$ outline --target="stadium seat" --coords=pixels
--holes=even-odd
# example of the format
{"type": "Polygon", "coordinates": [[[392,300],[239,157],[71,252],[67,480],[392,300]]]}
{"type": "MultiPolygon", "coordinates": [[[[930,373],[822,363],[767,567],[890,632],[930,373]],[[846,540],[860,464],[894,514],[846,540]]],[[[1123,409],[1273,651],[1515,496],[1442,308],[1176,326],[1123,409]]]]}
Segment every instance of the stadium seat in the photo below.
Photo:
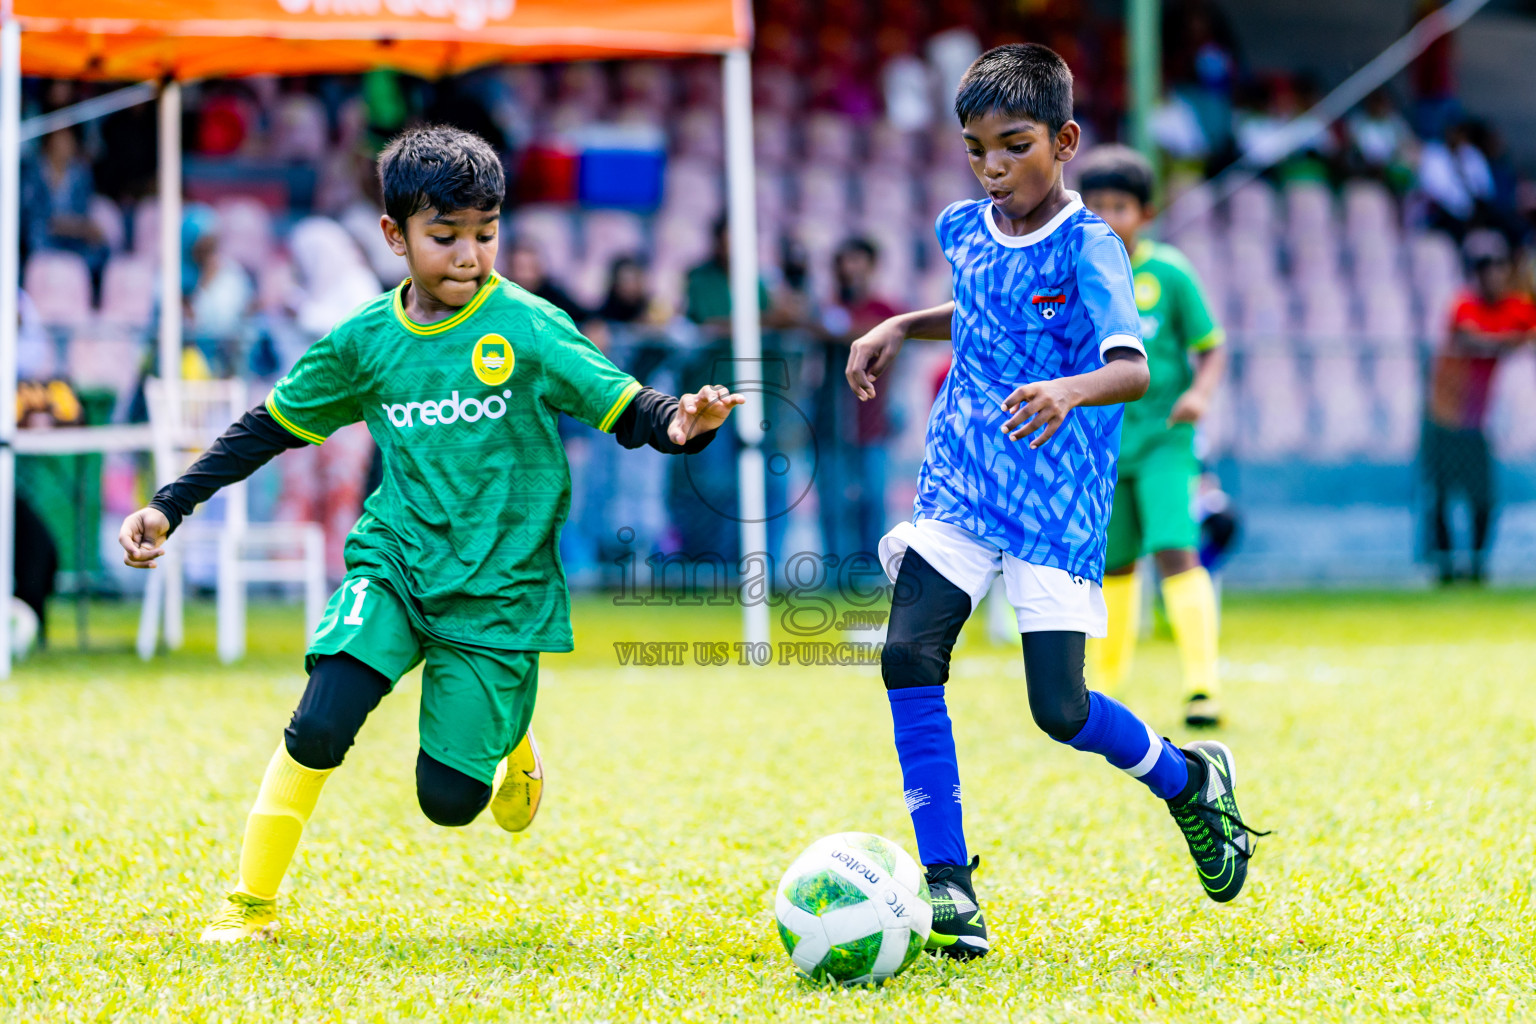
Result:
{"type": "Polygon", "coordinates": [[[667,212],[690,211],[700,219],[712,219],[724,209],[724,191],[723,174],[718,164],[695,158],[680,158],[669,161],[664,186],[663,207],[667,212]]]}
{"type": "Polygon", "coordinates": [[[1285,190],[1285,200],[1287,212],[1287,232],[1294,243],[1300,241],[1304,235],[1325,234],[1331,236],[1336,229],[1332,207],[1332,197],[1326,186],[1319,182],[1297,181],[1288,184],[1285,190]]]}
{"type": "Polygon", "coordinates": [[[660,116],[670,107],[672,87],[670,69],[663,62],[652,60],[621,61],[617,66],[617,82],[621,103],[649,110],[660,116]]]}
{"type": "MultiPolygon", "coordinates": [[[[162,633],[170,649],[180,648],[183,635],[184,572],[188,553],[200,543],[215,548],[217,569],[217,649],[220,660],[228,664],[244,656],[246,643],[245,612],[246,587],[252,582],[302,584],[304,592],[306,633],[315,630],[327,599],[323,531],[317,523],[250,524],[245,481],[227,486],[177,531],[178,544],[168,547],[159,572],[151,573],[144,595],[136,646],[140,659],[149,660],[162,633]]],[[[181,474],[214,439],[249,407],[245,384],[242,380],[181,381],[179,412],[173,412],[167,392],[159,378],[149,378],[144,386],[153,441],[156,480],[163,484],[181,474]]]]}
{"type": "Polygon", "coordinates": [[[856,176],[860,194],[860,208],[865,218],[872,221],[876,219],[888,222],[907,223],[918,209],[918,198],[914,190],[911,176],[901,169],[882,167],[876,163],[868,173],[856,176]]]}
{"type": "Polygon", "coordinates": [[[1303,335],[1320,351],[1352,348],[1353,338],[1350,297],[1336,276],[1316,278],[1301,284],[1298,296],[1301,314],[1299,327],[1303,335]]]}
{"type": "Polygon", "coordinates": [[[1323,231],[1306,231],[1299,235],[1292,235],[1290,239],[1290,272],[1294,283],[1301,287],[1309,286],[1313,282],[1337,282],[1339,278],[1340,262],[1338,250],[1331,232],[1323,231]]]}
{"type": "Polygon", "coordinates": [[[136,254],[151,259],[157,266],[160,258],[159,239],[160,222],[159,217],[159,204],[157,198],[151,196],[140,200],[133,206],[129,237],[131,250],[136,254]]]}
{"type": "Polygon", "coordinates": [[[1527,459],[1536,456],[1536,353],[1526,346],[1502,359],[1494,382],[1494,394],[1490,424],[1496,453],[1503,460],[1527,459]]]}
{"type": "Polygon", "coordinates": [[[841,219],[847,217],[851,206],[848,177],[840,168],[823,164],[814,164],[794,177],[797,199],[797,210],[802,218],[813,218],[824,217],[841,219]]]}
{"type": "Polygon", "coordinates": [[[272,155],[279,160],[307,163],[320,162],[330,146],[330,135],[326,112],[318,97],[296,92],[285,95],[280,102],[274,116],[272,155]]]}
{"type": "Polygon", "coordinates": [[[1361,294],[1362,337],[1372,347],[1380,351],[1407,353],[1413,351],[1415,333],[1412,312],[1406,287],[1399,283],[1384,281],[1366,288],[1361,294]]]}
{"type": "MultiPolygon", "coordinates": [[[[576,266],[576,237],[571,215],[564,207],[549,205],[527,205],[519,208],[511,219],[511,234],[519,238],[526,238],[538,246],[550,273],[558,278],[564,276],[576,266]]],[[[509,245],[502,244],[502,253],[509,251],[509,245]]]]}
{"type": "Polygon", "coordinates": [[[1276,203],[1273,189],[1263,181],[1255,180],[1241,187],[1228,201],[1228,220],[1234,230],[1256,235],[1270,235],[1276,225],[1275,207],[1276,203]]]}
{"type": "Polygon", "coordinates": [[[1236,298],[1236,304],[1239,314],[1236,321],[1238,330],[1261,339],[1267,339],[1285,336],[1292,326],[1292,319],[1289,300],[1277,282],[1260,279],[1252,282],[1244,281],[1240,284],[1241,289],[1236,298]]]}
{"type": "Polygon", "coordinates": [[[582,219],[583,256],[587,262],[595,262],[605,266],[617,255],[642,254],[645,249],[644,225],[640,217],[632,212],[623,210],[595,210],[585,214],[582,219]]]}
{"type": "Polygon", "coordinates": [[[672,117],[671,126],[674,134],[672,149],[677,156],[701,161],[718,166],[723,160],[724,133],[722,112],[719,107],[701,106],[692,106],[672,117]]]}
{"type": "Polygon", "coordinates": [[[1302,453],[1309,435],[1309,401],[1294,354],[1283,341],[1276,339],[1273,343],[1251,350],[1246,357],[1243,378],[1244,398],[1249,406],[1250,419],[1245,429],[1239,432],[1237,449],[1240,455],[1259,460],[1272,460],[1302,453]]]}
{"type": "Polygon", "coordinates": [[[147,330],[153,320],[157,295],[157,273],[154,264],[141,256],[124,254],[111,257],[105,265],[101,291],[100,316],[103,322],[123,328],[147,330]]]}
{"type": "Polygon", "coordinates": [[[812,113],[804,125],[803,156],[806,163],[845,169],[852,164],[859,147],[859,132],[852,120],[846,116],[827,111],[812,113]]]}
{"type": "Polygon", "coordinates": [[[112,252],[122,251],[126,244],[126,224],[121,210],[113,200],[105,196],[97,194],[91,197],[88,212],[89,218],[100,233],[103,241],[112,252]]]}
{"type": "Polygon", "coordinates": [[[97,323],[73,333],[65,346],[63,371],[72,384],[78,389],[103,389],[121,396],[131,392],[137,380],[146,350],[147,339],[142,332],[123,329],[110,323],[97,323]]]}
{"type": "Polygon", "coordinates": [[[790,160],[791,140],[787,119],[772,109],[755,112],[754,121],[754,156],[759,173],[765,170],[784,167],[790,160]]]}
{"type": "Polygon", "coordinates": [[[22,287],[33,300],[42,322],[50,328],[79,329],[89,324],[92,308],[90,275],[84,258],[73,252],[45,249],[33,253],[27,260],[23,276],[22,287]]]}
{"type": "Polygon", "coordinates": [[[1376,433],[1375,409],[1371,391],[1365,384],[1360,356],[1352,352],[1329,348],[1314,356],[1312,368],[1312,395],[1320,416],[1320,429],[1314,441],[1308,447],[1308,454],[1326,461],[1342,461],[1368,453],[1373,444],[1376,433]]]}
{"type": "Polygon", "coordinates": [[[700,262],[708,256],[712,242],[709,222],[700,218],[663,212],[657,219],[653,227],[653,258],[658,268],[656,275],[658,279],[663,276],[659,268],[663,266],[687,269],[700,262]]]}
{"type": "Polygon", "coordinates": [[[1401,351],[1394,353],[1379,355],[1375,361],[1373,380],[1383,416],[1383,428],[1367,455],[1384,462],[1403,462],[1413,458],[1418,447],[1423,415],[1423,376],[1417,352],[1401,351]]]}
{"type": "Polygon", "coordinates": [[[916,132],[901,129],[883,120],[872,126],[868,134],[869,166],[903,171],[910,175],[920,164],[921,156],[922,136],[916,132]]]}
{"type": "Polygon", "coordinates": [[[1378,182],[1369,180],[1352,180],[1345,185],[1343,191],[1344,222],[1347,235],[1352,238],[1362,237],[1368,234],[1380,234],[1389,233],[1395,240],[1397,233],[1397,216],[1393,200],[1385,186],[1378,182]]]}
{"type": "MultiPolygon", "coordinates": [[[[245,196],[231,196],[219,201],[215,208],[219,216],[220,251],[254,274],[270,260],[274,244],[273,218],[270,210],[258,200],[245,196]]],[[[378,233],[376,219],[374,233],[378,233]]]]}

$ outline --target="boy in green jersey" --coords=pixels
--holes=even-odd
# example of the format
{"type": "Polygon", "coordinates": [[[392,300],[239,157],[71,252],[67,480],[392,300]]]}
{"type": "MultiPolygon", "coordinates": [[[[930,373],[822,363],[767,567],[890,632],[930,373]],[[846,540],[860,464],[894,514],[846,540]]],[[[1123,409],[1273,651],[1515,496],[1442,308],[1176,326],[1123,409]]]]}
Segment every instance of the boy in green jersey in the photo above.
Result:
{"type": "Polygon", "coordinates": [[[1108,529],[1106,571],[1103,593],[1108,611],[1108,637],[1088,642],[1090,664],[1101,690],[1116,693],[1129,671],[1139,630],[1140,588],[1135,566],[1141,555],[1152,554],[1160,576],[1165,607],[1180,652],[1185,682],[1185,720],[1191,727],[1212,727],[1220,724],[1216,600],[1212,579],[1197,557],[1198,527],[1190,510],[1200,469],[1193,448],[1195,425],[1205,413],[1225,371],[1224,333],[1208,308],[1193,268],[1177,248],[1137,237],[1152,216],[1153,169],[1143,156],[1123,146],[1101,146],[1082,158],[1080,189],[1084,203],[1120,236],[1131,256],[1134,288],[1151,377],[1150,389],[1140,401],[1125,405],[1114,505],[1108,529]]]}
{"type": "Polygon", "coordinates": [[[262,404],[239,420],[180,478],[124,522],[119,536],[129,566],[151,568],[178,522],[218,488],[245,477],[282,450],[319,443],[343,425],[363,420],[382,452],[383,478],[345,542],[347,577],[330,601],[306,652],[309,683],[270,763],[247,823],[237,884],[202,940],[234,941],[275,931],[277,891],[326,778],[340,763],[366,717],[406,671],[423,662],[416,791],[423,813],[438,825],[465,826],[489,804],[499,826],[516,832],[530,824],[542,789],[542,767],[528,730],[537,691],[539,651],[570,651],[569,596],[558,554],[558,534],[570,508],[570,476],[556,424],[561,412],[614,435],[621,445],[676,453],[700,451],[743,397],[714,385],[677,399],[643,387],[577,332],[568,316],[494,273],[504,176],[498,156],[480,138],[451,127],[427,127],[404,132],[383,151],[378,164],[386,212],[380,223],[389,246],[406,259],[411,276],[399,288],[362,306],[306,352],[262,404]]]}

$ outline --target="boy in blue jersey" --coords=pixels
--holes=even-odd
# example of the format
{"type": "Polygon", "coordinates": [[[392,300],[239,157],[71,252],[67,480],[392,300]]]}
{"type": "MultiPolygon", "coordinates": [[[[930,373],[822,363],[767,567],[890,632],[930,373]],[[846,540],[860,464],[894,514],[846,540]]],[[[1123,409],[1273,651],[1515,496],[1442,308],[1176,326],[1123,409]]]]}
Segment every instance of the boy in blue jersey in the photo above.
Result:
{"type": "Polygon", "coordinates": [[[1186,839],[1206,894],[1222,903],[1238,895],[1254,848],[1234,800],[1232,754],[1213,740],[1176,748],[1114,699],[1085,689],[1085,637],[1106,635],[1102,590],[1107,526],[1113,502],[1122,405],[1146,393],[1149,378],[1127,252],[1115,234],[1062,184],[1062,168],[1077,150],[1080,132],[1072,116],[1072,74],[1060,56],[1044,46],[1012,43],[983,53],[962,77],[954,104],[971,163],[989,198],[955,203],[938,215],[936,230],[954,274],[954,301],[888,320],[853,344],[846,375],[860,400],[868,400],[907,338],[952,339],[954,361],[930,416],[913,520],[896,526],[881,542],[881,558],[895,586],[882,664],[905,793],[935,909],[930,951],[961,959],[984,955],[989,946],[964,835],[956,752],[944,695],[952,649],[963,623],[1000,573],[1021,633],[1029,704],[1036,724],[1059,742],[1106,758],[1164,799],[1186,839]]]}

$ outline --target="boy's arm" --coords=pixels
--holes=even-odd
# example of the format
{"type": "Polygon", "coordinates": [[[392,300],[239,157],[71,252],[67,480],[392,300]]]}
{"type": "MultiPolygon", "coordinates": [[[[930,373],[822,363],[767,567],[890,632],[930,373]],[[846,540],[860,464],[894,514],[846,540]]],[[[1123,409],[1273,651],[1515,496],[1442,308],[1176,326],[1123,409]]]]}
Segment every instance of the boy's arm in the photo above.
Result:
{"type": "Polygon", "coordinates": [[[743,403],[745,398],[722,386],[707,386],[696,393],[677,398],[645,386],[636,394],[614,424],[613,431],[616,440],[623,447],[633,449],[646,445],[668,454],[692,454],[703,450],[710,442],[732,408],[743,403]]]}
{"type": "Polygon", "coordinates": [[[1168,419],[1168,426],[1184,423],[1196,423],[1204,416],[1214,395],[1226,372],[1228,358],[1225,343],[1206,349],[1197,351],[1195,355],[1195,373],[1189,388],[1176,400],[1168,419]]]}
{"type": "Polygon", "coordinates": [[[146,507],[128,516],[120,529],[119,542],[126,552],[125,564],[138,568],[152,568],[156,559],[163,554],[162,545],[186,515],[221,488],[246,478],[276,455],[288,449],[303,447],[307,442],[291,434],[276,423],[263,403],[248,412],[224,432],[180,478],[162,488],[146,507]]]}
{"type": "Polygon", "coordinates": [[[1175,264],[1179,272],[1175,279],[1174,299],[1176,303],[1178,328],[1186,351],[1194,354],[1195,373],[1190,385],[1174,403],[1167,421],[1168,426],[1185,423],[1196,423],[1204,416],[1225,374],[1228,362],[1225,333],[1213,314],[1195,270],[1182,255],[1175,264]]]}
{"type": "Polygon", "coordinates": [[[1084,374],[1027,384],[1015,389],[1004,401],[1003,408],[1013,414],[1002,426],[1010,439],[1016,441],[1043,427],[1041,434],[1030,442],[1031,449],[1042,447],[1057,432],[1071,409],[1080,406],[1102,406],[1135,401],[1144,395],[1151,381],[1145,356],[1141,351],[1127,347],[1115,347],[1104,354],[1105,365],[1084,374]]]}
{"type": "Polygon", "coordinates": [[[898,315],[887,319],[853,343],[845,373],[851,387],[862,402],[875,397],[874,383],[891,365],[906,339],[950,340],[954,301],[930,308],[898,315]]]}

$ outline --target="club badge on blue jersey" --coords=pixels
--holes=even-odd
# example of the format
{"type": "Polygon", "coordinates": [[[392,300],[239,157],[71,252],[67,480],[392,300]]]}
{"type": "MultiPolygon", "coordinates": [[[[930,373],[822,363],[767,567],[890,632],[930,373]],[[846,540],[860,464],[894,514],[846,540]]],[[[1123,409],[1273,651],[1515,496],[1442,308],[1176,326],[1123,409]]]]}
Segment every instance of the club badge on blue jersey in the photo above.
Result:
{"type": "Polygon", "coordinates": [[[1052,320],[1057,314],[1059,307],[1065,304],[1066,298],[1065,294],[1059,290],[1037,292],[1031,298],[1031,303],[1037,310],[1043,320],[1052,320]]]}

